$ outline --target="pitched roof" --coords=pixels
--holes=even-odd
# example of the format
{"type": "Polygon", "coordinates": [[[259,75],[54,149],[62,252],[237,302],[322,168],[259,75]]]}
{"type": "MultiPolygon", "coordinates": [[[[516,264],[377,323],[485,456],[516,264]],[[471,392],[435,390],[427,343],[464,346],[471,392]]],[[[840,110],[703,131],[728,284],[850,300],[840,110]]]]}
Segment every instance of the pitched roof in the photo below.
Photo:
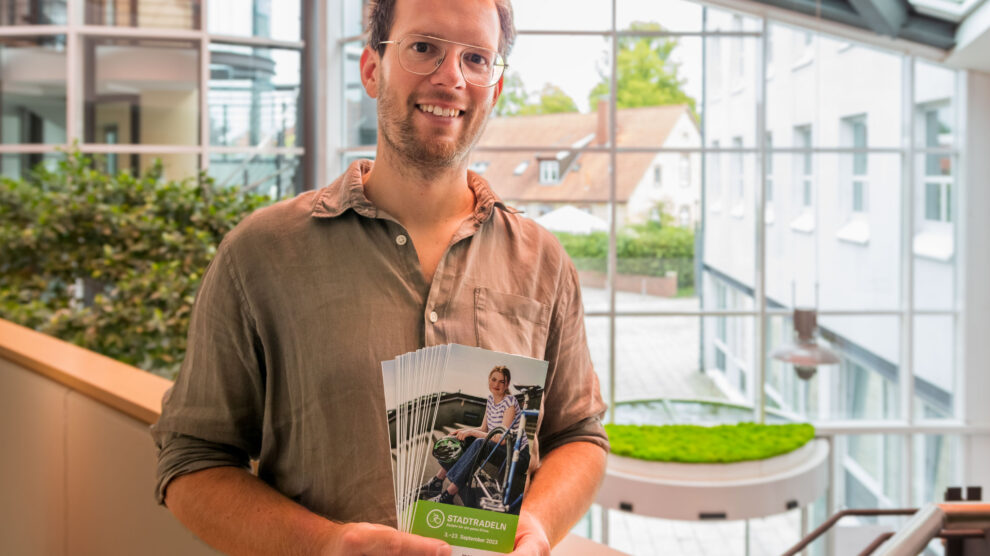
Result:
{"type": "MultiPolygon", "coordinates": [[[[609,183],[609,155],[605,153],[581,153],[568,164],[568,160],[573,153],[567,150],[579,143],[594,144],[598,121],[598,113],[563,113],[528,116],[494,117],[490,119],[478,147],[488,147],[524,145],[559,146],[562,151],[531,153],[509,152],[474,152],[471,161],[489,163],[482,174],[505,202],[607,202],[609,183]],[[543,159],[554,157],[560,159],[563,174],[559,184],[540,184],[538,156],[543,159]],[[528,164],[517,176],[516,171],[525,160],[528,164]]],[[[659,147],[665,144],[679,118],[690,111],[687,104],[623,109],[618,111],[617,144],[621,146],[640,146],[659,147]]],[[[620,153],[617,158],[617,201],[626,202],[655,157],[655,153],[620,153]]]]}

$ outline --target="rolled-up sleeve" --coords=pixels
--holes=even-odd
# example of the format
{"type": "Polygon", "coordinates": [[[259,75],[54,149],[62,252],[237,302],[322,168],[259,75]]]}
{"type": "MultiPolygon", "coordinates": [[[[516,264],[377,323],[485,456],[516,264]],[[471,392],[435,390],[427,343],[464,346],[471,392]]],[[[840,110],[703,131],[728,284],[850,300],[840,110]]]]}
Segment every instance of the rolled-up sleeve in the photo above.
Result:
{"type": "Polygon", "coordinates": [[[565,257],[557,300],[552,310],[547,344],[546,357],[549,363],[543,415],[539,435],[540,452],[545,454],[566,443],[580,441],[593,443],[607,451],[609,447],[608,438],[601,421],[607,406],[601,396],[599,381],[592,364],[585,331],[583,306],[577,273],[570,260],[565,257]]]}
{"type": "Polygon", "coordinates": [[[264,366],[260,344],[249,302],[242,286],[230,244],[225,240],[208,268],[197,296],[191,318],[185,359],[176,382],[163,397],[161,418],[151,429],[158,456],[156,494],[159,503],[164,504],[165,492],[170,481],[178,476],[211,467],[232,466],[248,468],[250,458],[257,457],[260,447],[264,405],[264,366]]]}

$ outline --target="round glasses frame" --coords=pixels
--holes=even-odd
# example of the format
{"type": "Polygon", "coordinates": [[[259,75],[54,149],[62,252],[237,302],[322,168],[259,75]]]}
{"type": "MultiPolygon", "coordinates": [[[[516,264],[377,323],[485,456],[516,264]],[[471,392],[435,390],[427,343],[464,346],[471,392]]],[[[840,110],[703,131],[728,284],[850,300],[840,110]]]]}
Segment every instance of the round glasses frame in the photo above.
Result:
{"type": "MultiPolygon", "coordinates": [[[[379,44],[392,44],[399,47],[407,40],[421,38],[470,48],[492,53],[493,67],[492,76],[488,82],[477,83],[468,77],[463,68],[463,59],[459,58],[458,65],[462,75],[467,83],[481,87],[490,87],[495,85],[499,80],[508,66],[501,55],[496,51],[486,48],[464,43],[457,42],[428,35],[410,34],[396,40],[379,41],[379,44]]],[[[415,71],[410,69],[404,64],[401,52],[397,52],[397,56],[400,66],[408,72],[417,75],[431,75],[443,64],[447,56],[447,48],[443,48],[432,70],[425,72],[415,71]]]]}

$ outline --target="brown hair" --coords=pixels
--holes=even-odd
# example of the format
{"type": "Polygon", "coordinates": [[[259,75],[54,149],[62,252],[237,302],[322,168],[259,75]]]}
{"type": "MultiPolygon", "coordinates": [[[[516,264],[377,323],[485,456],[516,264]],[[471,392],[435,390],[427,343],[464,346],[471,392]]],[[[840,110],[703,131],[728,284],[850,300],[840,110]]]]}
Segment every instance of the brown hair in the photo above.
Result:
{"type": "MultiPolygon", "coordinates": [[[[396,0],[369,0],[368,11],[368,44],[377,51],[380,55],[384,55],[385,45],[380,43],[388,39],[393,23],[396,0]]],[[[516,34],[514,25],[513,12],[510,0],[494,0],[500,23],[500,33],[498,49],[503,58],[507,59],[513,45],[516,34]]]]}
{"type": "Polygon", "coordinates": [[[489,380],[494,373],[498,372],[502,374],[506,382],[507,387],[511,382],[511,372],[507,367],[499,365],[494,367],[489,374],[489,380]]]}

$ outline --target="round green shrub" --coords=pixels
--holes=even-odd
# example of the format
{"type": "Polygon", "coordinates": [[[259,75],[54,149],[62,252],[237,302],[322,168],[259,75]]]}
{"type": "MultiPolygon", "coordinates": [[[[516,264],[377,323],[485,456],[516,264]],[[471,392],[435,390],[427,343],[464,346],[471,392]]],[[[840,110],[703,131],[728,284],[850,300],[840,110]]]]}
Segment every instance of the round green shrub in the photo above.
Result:
{"type": "Polygon", "coordinates": [[[727,463],[765,459],[791,452],[804,445],[814,437],[814,426],[807,424],[763,425],[751,423],[741,423],[733,425],[703,426],[693,425],[625,425],[609,424],[605,425],[609,438],[612,453],[621,456],[650,461],[694,463],[727,463]]]}

